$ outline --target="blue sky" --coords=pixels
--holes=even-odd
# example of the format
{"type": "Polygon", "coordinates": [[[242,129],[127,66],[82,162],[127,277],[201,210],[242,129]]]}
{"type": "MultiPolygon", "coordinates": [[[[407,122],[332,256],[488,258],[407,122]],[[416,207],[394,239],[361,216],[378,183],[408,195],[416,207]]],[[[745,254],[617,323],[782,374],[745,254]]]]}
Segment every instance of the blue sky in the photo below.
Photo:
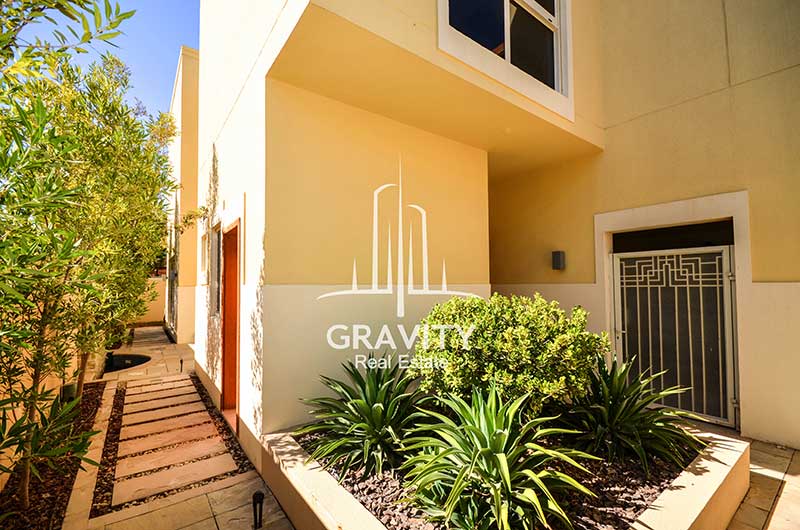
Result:
{"type": "MultiPolygon", "coordinates": [[[[125,33],[114,40],[118,49],[97,41],[89,53],[78,57],[78,64],[88,64],[98,57],[99,53],[110,51],[121,58],[131,70],[133,87],[129,94],[143,103],[149,112],[154,114],[160,111],[168,112],[180,46],[185,45],[195,48],[199,46],[199,0],[118,0],[122,11],[136,10],[136,16],[122,23],[121,30],[125,33]]],[[[52,28],[48,25],[42,24],[33,27],[32,34],[44,37],[49,36],[52,28]]]]}

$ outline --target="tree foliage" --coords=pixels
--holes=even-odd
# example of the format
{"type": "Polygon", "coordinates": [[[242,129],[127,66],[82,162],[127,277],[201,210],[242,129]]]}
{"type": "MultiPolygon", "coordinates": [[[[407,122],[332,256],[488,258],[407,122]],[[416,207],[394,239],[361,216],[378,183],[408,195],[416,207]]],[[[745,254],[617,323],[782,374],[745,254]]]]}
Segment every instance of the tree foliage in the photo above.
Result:
{"type": "Polygon", "coordinates": [[[65,175],[64,186],[76,190],[76,207],[59,210],[59,225],[70,228],[81,241],[81,247],[92,251],[83,264],[91,271],[103,271],[104,275],[95,281],[93,290],[85,291],[75,301],[76,343],[84,366],[89,355],[101,349],[106,341],[120,339],[116,335],[130,322],[145,312],[147,302],[151,300],[149,278],[154,265],[164,251],[167,215],[166,194],[173,189],[166,147],[176,131],[169,115],[152,118],[139,106],[134,107],[126,102],[126,94],[130,86],[128,69],[115,56],[105,55],[101,61],[84,70],[62,59],[56,71],[56,83],[40,81],[29,84],[24,91],[31,101],[40,100],[53,112],[52,126],[74,141],[73,159],[65,175]]]}
{"type": "Polygon", "coordinates": [[[118,35],[121,22],[133,15],[106,0],[101,4],[84,0],[11,0],[0,3],[0,242],[0,450],[12,459],[0,467],[0,472],[21,471],[19,503],[27,508],[30,477],[40,465],[57,466],[65,457],[84,460],[91,434],[72,430],[79,410],[78,401],[62,402],[56,388],[58,382],[74,376],[74,352],[81,353],[77,372],[82,376],[86,359],[115,331],[143,312],[152,262],[163,252],[166,218],[165,195],[171,188],[165,147],[175,131],[169,117],[150,118],[142,109],[125,103],[130,76],[120,61],[108,55],[85,72],[70,64],[72,53],[81,53],[92,40],[110,41],[118,35]],[[43,22],[52,26],[52,38],[26,40],[26,27],[43,22]]]}

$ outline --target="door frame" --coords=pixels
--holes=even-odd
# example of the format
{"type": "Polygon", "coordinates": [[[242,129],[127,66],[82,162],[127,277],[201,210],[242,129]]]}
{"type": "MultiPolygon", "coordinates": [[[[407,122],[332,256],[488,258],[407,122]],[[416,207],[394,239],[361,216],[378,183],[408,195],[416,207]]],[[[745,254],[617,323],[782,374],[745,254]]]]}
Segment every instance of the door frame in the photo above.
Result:
{"type": "Polygon", "coordinates": [[[621,284],[619,276],[619,265],[622,258],[687,254],[696,254],[718,252],[722,252],[723,296],[723,312],[721,316],[725,324],[725,360],[727,368],[725,378],[728,394],[728,402],[726,407],[728,414],[728,421],[696,412],[691,412],[706,421],[739,429],[738,357],[736,336],[735,263],[735,245],[714,246],[616,253],[611,254],[611,277],[613,318],[612,335],[616,360],[621,363],[623,359],[622,341],[621,284]]]}
{"type": "Polygon", "coordinates": [[[240,400],[239,366],[240,362],[240,323],[241,278],[240,271],[241,248],[240,219],[237,219],[221,229],[221,246],[220,250],[222,254],[221,281],[220,332],[221,364],[221,386],[220,411],[235,410],[235,418],[231,426],[238,434],[238,424],[240,400]],[[230,287],[227,273],[232,265],[235,272],[235,302],[229,307],[226,290],[230,287]],[[226,346],[226,334],[231,316],[234,321],[234,352],[230,356],[226,346]],[[226,243],[235,243],[235,263],[228,263],[226,256],[226,243]],[[226,406],[230,404],[232,399],[234,407],[226,406]]]}

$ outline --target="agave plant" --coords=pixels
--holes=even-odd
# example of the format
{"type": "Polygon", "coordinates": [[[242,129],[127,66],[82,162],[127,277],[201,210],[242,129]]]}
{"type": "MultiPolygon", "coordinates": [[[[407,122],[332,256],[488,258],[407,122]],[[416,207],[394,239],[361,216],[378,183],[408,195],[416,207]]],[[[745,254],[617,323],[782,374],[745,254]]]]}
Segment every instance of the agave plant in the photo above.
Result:
{"type": "Polygon", "coordinates": [[[470,404],[455,395],[438,399],[446,414],[428,410],[421,413],[433,422],[416,428],[414,437],[407,441],[407,450],[419,452],[406,461],[407,477],[416,502],[434,519],[442,520],[455,527],[470,530],[496,528],[500,530],[550,528],[549,520],[555,518],[570,529],[571,524],[567,515],[557,502],[554,493],[560,490],[569,489],[592,495],[588,490],[572,477],[551,467],[552,463],[586,471],[574,458],[590,456],[575,450],[546,447],[541,442],[549,436],[574,433],[566,429],[542,427],[555,418],[540,417],[524,422],[520,412],[530,396],[524,395],[512,401],[504,401],[493,384],[486,394],[475,388],[470,404]]]}
{"type": "Polygon", "coordinates": [[[389,357],[374,359],[371,354],[363,374],[350,360],[342,365],[347,375],[348,383],[321,375],[322,382],[334,393],[336,397],[320,397],[303,401],[315,408],[311,412],[318,420],[296,431],[297,436],[312,434],[310,445],[312,451],[310,459],[316,459],[326,468],[335,467],[343,480],[348,472],[363,469],[365,473],[381,473],[386,465],[391,468],[399,466],[402,461],[400,451],[401,441],[413,422],[416,408],[423,398],[421,393],[413,388],[413,379],[402,375],[399,366],[393,365],[389,357]]]}
{"type": "Polygon", "coordinates": [[[685,392],[686,388],[675,386],[660,390],[653,389],[653,383],[666,372],[654,374],[631,372],[633,360],[620,364],[615,360],[609,368],[602,356],[598,358],[597,367],[591,377],[589,391],[584,395],[574,398],[570,407],[562,417],[566,425],[583,433],[576,437],[579,448],[612,461],[618,457],[633,455],[639,459],[645,472],[649,473],[648,459],[652,457],[657,457],[683,467],[689,458],[701,451],[705,444],[687,430],[687,420],[695,417],[689,413],[657,405],[667,397],[685,392]]]}

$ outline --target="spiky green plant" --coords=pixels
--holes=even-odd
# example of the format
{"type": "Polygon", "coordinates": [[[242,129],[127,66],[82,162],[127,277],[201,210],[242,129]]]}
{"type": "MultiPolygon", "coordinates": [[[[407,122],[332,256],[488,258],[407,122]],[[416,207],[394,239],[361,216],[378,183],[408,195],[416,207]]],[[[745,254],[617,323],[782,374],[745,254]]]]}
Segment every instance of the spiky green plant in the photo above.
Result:
{"type": "Polygon", "coordinates": [[[413,379],[402,374],[398,365],[392,363],[390,357],[376,358],[370,356],[362,373],[350,360],[342,365],[347,375],[348,383],[321,375],[322,382],[334,393],[336,397],[320,397],[303,401],[315,409],[311,411],[318,421],[302,428],[295,433],[299,436],[313,434],[310,444],[311,458],[320,461],[324,468],[336,467],[342,480],[348,472],[363,469],[365,473],[381,473],[386,465],[392,468],[399,466],[402,461],[400,451],[402,439],[413,424],[416,407],[424,397],[414,386],[413,379]]]}
{"type": "Polygon", "coordinates": [[[591,374],[589,390],[586,394],[575,397],[562,417],[566,425],[581,432],[576,438],[578,448],[612,461],[619,457],[632,455],[640,460],[645,472],[649,474],[649,458],[656,457],[683,466],[704,447],[704,443],[687,430],[687,420],[694,417],[690,413],[661,406],[665,398],[685,392],[686,388],[675,386],[659,390],[653,388],[653,383],[666,372],[654,374],[631,372],[633,360],[619,365],[615,359],[610,368],[603,358],[598,357],[596,370],[591,374]]]}
{"type": "Polygon", "coordinates": [[[520,413],[530,396],[524,395],[512,401],[504,401],[493,384],[486,395],[479,389],[474,389],[471,404],[454,395],[438,399],[445,413],[424,409],[423,416],[433,421],[417,428],[414,437],[407,441],[407,451],[418,451],[403,464],[416,502],[431,516],[457,528],[473,530],[495,528],[499,530],[549,528],[552,517],[571,529],[568,516],[557,502],[553,492],[566,489],[593,495],[584,486],[567,474],[552,468],[554,463],[586,471],[574,458],[590,456],[574,450],[549,448],[541,443],[547,436],[570,434],[570,430],[542,427],[555,418],[537,418],[525,421],[520,413]]]}

